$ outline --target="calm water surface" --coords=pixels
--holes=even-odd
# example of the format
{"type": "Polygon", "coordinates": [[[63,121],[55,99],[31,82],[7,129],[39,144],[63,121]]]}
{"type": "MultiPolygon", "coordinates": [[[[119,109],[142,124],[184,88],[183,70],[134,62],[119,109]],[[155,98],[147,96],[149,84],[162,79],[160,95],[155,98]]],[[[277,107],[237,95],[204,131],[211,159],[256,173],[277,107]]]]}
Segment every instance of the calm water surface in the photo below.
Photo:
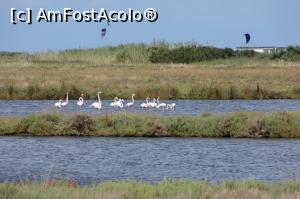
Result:
{"type": "Polygon", "coordinates": [[[130,179],[154,182],[167,178],[175,179],[182,178],[202,180],[206,179],[210,182],[217,182],[226,179],[250,179],[263,180],[271,182],[292,179],[299,175],[300,169],[300,140],[266,140],[244,139],[186,139],[164,138],[155,139],[137,138],[50,138],[0,137],[0,181],[18,181],[22,179],[40,180],[45,178],[49,172],[53,178],[64,178],[76,180],[82,184],[87,184],[109,180],[123,180],[130,179]]]}
{"type": "MultiPolygon", "coordinates": [[[[167,110],[140,110],[139,105],[144,101],[136,101],[135,106],[130,109],[120,110],[122,111],[139,112],[147,113],[151,114],[151,113],[170,116],[175,115],[197,115],[201,114],[205,112],[214,113],[226,113],[230,112],[253,111],[259,111],[264,112],[288,110],[300,110],[300,100],[189,100],[167,101],[161,100],[161,102],[170,103],[176,103],[177,107],[175,111],[167,110]]],[[[93,111],[88,107],[93,101],[85,101],[86,106],[82,109],[78,109],[76,105],[76,101],[70,101],[68,106],[64,109],[59,109],[54,108],[54,103],[58,101],[46,100],[0,100],[0,116],[21,116],[26,115],[31,113],[46,112],[68,112],[66,113],[82,112],[95,114],[99,114],[103,113],[120,111],[110,107],[109,105],[111,101],[105,100],[102,103],[103,109],[99,111],[93,111]]]]}

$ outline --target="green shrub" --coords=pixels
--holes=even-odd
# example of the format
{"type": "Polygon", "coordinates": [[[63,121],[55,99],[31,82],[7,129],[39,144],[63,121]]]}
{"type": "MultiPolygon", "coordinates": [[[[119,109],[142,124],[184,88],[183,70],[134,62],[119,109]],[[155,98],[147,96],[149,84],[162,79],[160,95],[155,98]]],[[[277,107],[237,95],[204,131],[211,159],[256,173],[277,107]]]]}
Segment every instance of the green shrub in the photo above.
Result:
{"type": "Polygon", "coordinates": [[[284,138],[296,138],[300,131],[299,130],[300,125],[298,122],[294,122],[297,120],[294,115],[289,114],[291,113],[285,112],[280,112],[277,114],[275,114],[270,117],[268,123],[269,128],[271,137],[284,138]]]}
{"type": "Polygon", "coordinates": [[[197,132],[196,122],[194,118],[186,117],[178,117],[176,118],[170,118],[167,127],[170,134],[173,135],[183,137],[189,137],[194,136],[198,133],[197,132]]]}
{"type": "Polygon", "coordinates": [[[265,119],[261,118],[260,118],[249,122],[248,123],[247,131],[248,137],[261,138],[266,138],[270,137],[270,129],[269,129],[265,119]]]}
{"type": "Polygon", "coordinates": [[[185,63],[187,64],[196,62],[209,61],[219,59],[225,59],[230,58],[235,56],[240,57],[252,57],[257,54],[253,51],[249,51],[236,52],[229,48],[220,48],[201,46],[197,44],[179,44],[174,47],[166,46],[155,46],[150,48],[150,52],[149,61],[153,63],[185,63]]]}
{"type": "Polygon", "coordinates": [[[30,116],[23,118],[16,126],[16,133],[29,133],[28,129],[29,129],[36,120],[36,117],[34,116],[30,116]]]}
{"type": "Polygon", "coordinates": [[[28,133],[29,133],[32,135],[36,135],[40,136],[41,135],[45,136],[50,135],[55,135],[59,133],[59,124],[62,117],[56,114],[48,114],[44,115],[35,117],[35,119],[30,125],[27,129],[28,133]]]}
{"type": "Polygon", "coordinates": [[[94,130],[95,123],[91,116],[84,115],[77,115],[71,119],[70,129],[79,132],[81,134],[87,133],[87,134],[94,131],[95,129],[94,130]]]}
{"type": "Polygon", "coordinates": [[[144,128],[145,128],[143,136],[150,137],[164,137],[169,135],[168,132],[168,130],[165,124],[162,122],[158,120],[148,120],[145,124],[144,128]]]}
{"type": "Polygon", "coordinates": [[[300,61],[300,46],[290,46],[284,51],[282,51],[278,53],[273,53],[270,57],[271,60],[279,59],[287,61],[291,61],[293,62],[300,61]]]}
{"type": "Polygon", "coordinates": [[[171,56],[170,51],[168,48],[164,47],[153,47],[150,49],[150,53],[151,52],[149,57],[149,61],[153,63],[171,63],[173,61],[171,56]]]}

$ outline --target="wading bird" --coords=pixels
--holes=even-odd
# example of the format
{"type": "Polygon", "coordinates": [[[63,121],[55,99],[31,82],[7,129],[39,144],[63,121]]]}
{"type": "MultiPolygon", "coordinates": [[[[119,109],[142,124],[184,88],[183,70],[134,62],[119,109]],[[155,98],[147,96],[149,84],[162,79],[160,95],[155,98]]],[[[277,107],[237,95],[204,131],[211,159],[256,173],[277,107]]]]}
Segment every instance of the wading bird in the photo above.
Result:
{"type": "Polygon", "coordinates": [[[170,104],[167,104],[167,109],[175,110],[174,109],[176,108],[176,104],[174,103],[170,104]]]}
{"type": "Polygon", "coordinates": [[[128,107],[132,107],[134,104],[134,98],[135,94],[132,94],[132,101],[127,103],[126,106],[128,107]]]}
{"type": "Polygon", "coordinates": [[[146,99],[146,103],[143,103],[139,106],[142,108],[148,108],[149,106],[149,102],[150,98],[148,96],[146,99]]]}
{"type": "Polygon", "coordinates": [[[62,104],[63,100],[61,99],[53,105],[57,108],[61,108],[62,106],[62,104]]]}
{"type": "Polygon", "coordinates": [[[167,107],[167,104],[165,103],[160,103],[159,100],[159,96],[157,99],[157,104],[156,108],[163,108],[163,109],[167,107]]]}
{"type": "Polygon", "coordinates": [[[95,109],[101,109],[102,107],[100,96],[101,92],[99,90],[98,95],[98,102],[94,102],[90,107],[94,108],[95,109]]]}
{"type": "Polygon", "coordinates": [[[117,107],[117,104],[119,100],[118,97],[115,97],[113,102],[110,103],[110,106],[113,107],[117,107]]]}
{"type": "Polygon", "coordinates": [[[157,99],[153,98],[153,101],[149,103],[148,102],[148,107],[151,108],[156,108],[157,106],[156,100],[157,99]]]}
{"type": "Polygon", "coordinates": [[[82,107],[84,103],[83,100],[83,95],[82,93],[78,100],[77,105],[78,107],[82,107]]]}
{"type": "Polygon", "coordinates": [[[68,105],[68,93],[67,91],[66,101],[61,103],[61,106],[64,107],[68,105]]]}
{"type": "Polygon", "coordinates": [[[121,108],[125,107],[124,106],[123,101],[124,103],[124,100],[120,98],[116,103],[116,107],[121,108]]]}

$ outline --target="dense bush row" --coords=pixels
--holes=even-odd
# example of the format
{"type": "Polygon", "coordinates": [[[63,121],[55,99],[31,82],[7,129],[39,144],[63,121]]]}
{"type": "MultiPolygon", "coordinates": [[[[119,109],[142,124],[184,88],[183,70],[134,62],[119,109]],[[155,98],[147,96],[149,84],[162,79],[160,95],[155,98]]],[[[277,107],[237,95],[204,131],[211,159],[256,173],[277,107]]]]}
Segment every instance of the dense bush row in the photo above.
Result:
{"type": "Polygon", "coordinates": [[[300,61],[300,47],[290,47],[285,51],[280,52],[269,55],[270,54],[260,54],[253,51],[235,51],[230,48],[220,48],[201,46],[195,44],[191,45],[182,45],[174,47],[165,46],[161,46],[151,47],[150,50],[151,52],[149,57],[149,61],[153,63],[192,63],[196,62],[209,61],[219,59],[225,59],[237,57],[238,58],[249,58],[253,57],[266,58],[272,60],[276,59],[280,59],[288,61],[300,61]]]}
{"type": "Polygon", "coordinates": [[[223,49],[211,47],[205,47],[194,45],[188,45],[186,46],[181,46],[173,48],[159,47],[155,47],[151,48],[151,53],[149,59],[152,63],[189,63],[205,61],[209,61],[215,59],[224,59],[228,58],[233,57],[235,53],[232,49],[228,48],[223,49]]]}
{"type": "Polygon", "coordinates": [[[0,135],[20,135],[22,134],[36,136],[113,136],[122,137],[126,136],[139,137],[235,137],[258,138],[300,138],[300,112],[279,112],[275,113],[237,113],[225,115],[215,115],[205,114],[201,116],[186,116],[170,117],[150,116],[135,114],[112,114],[93,117],[86,115],[79,115],[73,116],[53,114],[37,115],[33,115],[18,119],[14,119],[4,118],[0,119],[0,135]]]}

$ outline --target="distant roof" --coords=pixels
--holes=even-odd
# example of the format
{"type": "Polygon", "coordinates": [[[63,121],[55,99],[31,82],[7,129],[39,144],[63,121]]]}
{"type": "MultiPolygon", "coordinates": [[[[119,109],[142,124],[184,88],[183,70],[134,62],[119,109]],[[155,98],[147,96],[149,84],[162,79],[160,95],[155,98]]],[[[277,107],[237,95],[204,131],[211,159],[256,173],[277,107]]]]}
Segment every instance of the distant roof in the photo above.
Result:
{"type": "Polygon", "coordinates": [[[250,47],[248,46],[244,46],[242,47],[236,47],[236,48],[251,49],[267,49],[282,48],[288,48],[286,47],[271,46],[254,46],[250,47]]]}

